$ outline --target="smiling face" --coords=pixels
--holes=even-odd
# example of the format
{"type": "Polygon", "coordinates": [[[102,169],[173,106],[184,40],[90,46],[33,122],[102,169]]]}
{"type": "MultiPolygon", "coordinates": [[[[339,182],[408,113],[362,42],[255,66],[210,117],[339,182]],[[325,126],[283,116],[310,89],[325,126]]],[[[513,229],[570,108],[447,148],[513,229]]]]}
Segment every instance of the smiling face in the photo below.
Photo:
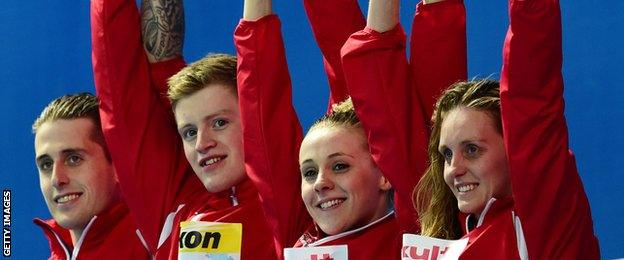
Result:
{"type": "Polygon", "coordinates": [[[80,118],[67,120],[63,119],[44,123],[38,128],[35,138],[36,163],[39,171],[40,187],[52,217],[63,227],[72,230],[82,230],[93,216],[98,214],[108,207],[113,202],[119,199],[119,194],[116,177],[111,163],[107,158],[103,147],[92,139],[95,126],[91,120],[86,118],[80,118]]]}
{"type": "Polygon", "coordinates": [[[214,193],[223,191],[243,181],[246,177],[244,165],[241,122],[237,98],[228,87],[218,84],[211,84],[178,102],[174,110],[178,131],[183,141],[185,154],[188,161],[196,174],[208,191],[214,193]]]}
{"type": "Polygon", "coordinates": [[[301,144],[299,159],[302,178],[302,198],[311,216],[324,233],[333,235],[363,226],[382,217],[388,212],[389,206],[387,198],[391,186],[376,166],[368,150],[362,129],[347,128],[340,126],[324,126],[311,129],[301,144]]]}
{"type": "Polygon", "coordinates": [[[502,135],[495,127],[491,117],[487,113],[469,108],[456,108],[447,113],[441,125],[439,151],[445,159],[444,168],[444,180],[457,199],[460,212],[480,214],[490,198],[504,198],[511,195],[511,184],[509,178],[507,160],[502,135]]]}

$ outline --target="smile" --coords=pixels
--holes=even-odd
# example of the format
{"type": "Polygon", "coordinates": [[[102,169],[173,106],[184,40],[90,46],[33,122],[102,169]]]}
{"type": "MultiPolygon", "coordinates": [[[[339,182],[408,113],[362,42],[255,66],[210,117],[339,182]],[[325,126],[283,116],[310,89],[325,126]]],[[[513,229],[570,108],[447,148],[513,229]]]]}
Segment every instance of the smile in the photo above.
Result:
{"type": "Polygon", "coordinates": [[[199,165],[202,167],[210,166],[226,158],[226,156],[213,156],[215,157],[211,157],[203,159],[200,161],[199,165]]]}
{"type": "Polygon", "coordinates": [[[479,184],[464,184],[456,186],[458,191],[461,192],[466,192],[474,190],[478,185],[479,184]]]}
{"type": "Polygon", "coordinates": [[[333,199],[328,201],[322,202],[316,207],[318,207],[323,210],[329,209],[337,206],[343,203],[346,199],[333,199]]]}
{"type": "Polygon", "coordinates": [[[59,204],[64,204],[74,200],[81,196],[81,193],[70,193],[72,194],[61,195],[63,196],[58,196],[55,198],[54,199],[55,202],[59,204]]]}

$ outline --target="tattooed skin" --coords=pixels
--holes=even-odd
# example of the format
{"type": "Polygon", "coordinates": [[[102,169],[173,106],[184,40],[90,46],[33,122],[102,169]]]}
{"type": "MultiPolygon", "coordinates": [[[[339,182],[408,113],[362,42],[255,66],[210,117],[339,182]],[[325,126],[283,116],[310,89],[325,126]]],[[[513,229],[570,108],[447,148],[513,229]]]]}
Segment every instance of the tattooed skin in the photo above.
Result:
{"type": "Polygon", "coordinates": [[[141,13],[142,34],[144,46],[151,61],[159,61],[181,55],[182,51],[184,36],[184,13],[182,0],[142,0],[141,13]]]}

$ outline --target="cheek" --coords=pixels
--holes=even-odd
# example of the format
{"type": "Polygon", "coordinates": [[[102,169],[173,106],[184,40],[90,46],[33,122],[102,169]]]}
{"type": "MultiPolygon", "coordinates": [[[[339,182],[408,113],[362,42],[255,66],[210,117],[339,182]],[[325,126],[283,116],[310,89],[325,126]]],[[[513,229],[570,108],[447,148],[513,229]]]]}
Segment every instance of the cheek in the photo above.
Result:
{"type": "Polygon", "coordinates": [[[185,155],[185,156],[189,162],[193,162],[195,158],[196,155],[193,143],[185,142],[184,141],[183,147],[185,155]]]}
{"type": "Polygon", "coordinates": [[[443,169],[443,177],[444,181],[448,187],[452,189],[453,183],[453,179],[452,175],[449,170],[445,165],[443,169]]]}
{"type": "Polygon", "coordinates": [[[314,197],[314,191],[312,185],[304,181],[302,181],[301,188],[301,197],[304,203],[307,206],[314,197]]]}

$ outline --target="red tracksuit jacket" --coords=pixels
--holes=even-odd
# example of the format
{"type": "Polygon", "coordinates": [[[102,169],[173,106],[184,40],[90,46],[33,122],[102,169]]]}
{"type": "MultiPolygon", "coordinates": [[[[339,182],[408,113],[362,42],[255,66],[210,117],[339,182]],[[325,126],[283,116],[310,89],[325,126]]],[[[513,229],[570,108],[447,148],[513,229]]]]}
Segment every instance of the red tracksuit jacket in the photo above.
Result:
{"type": "Polygon", "coordinates": [[[411,64],[408,64],[405,52],[405,34],[400,26],[383,34],[367,28],[352,35],[347,41],[342,49],[342,63],[348,89],[359,117],[366,132],[372,156],[384,174],[393,185],[396,195],[397,214],[402,232],[417,233],[419,229],[416,213],[411,199],[414,187],[426,169],[427,163],[427,148],[429,132],[428,124],[432,109],[423,109],[434,105],[436,95],[455,81],[466,78],[465,12],[462,1],[450,0],[434,4],[418,6],[412,27],[412,44],[411,64]],[[447,71],[442,64],[449,66],[447,71]]]}
{"type": "MultiPolygon", "coordinates": [[[[261,199],[275,236],[276,250],[282,255],[283,247],[302,246],[298,239],[304,234],[303,238],[308,238],[314,241],[326,238],[324,234],[316,231],[300,196],[300,176],[297,156],[302,137],[300,126],[291,102],[291,87],[280,30],[280,23],[276,15],[270,15],[254,22],[241,21],[235,32],[235,41],[239,58],[238,71],[239,98],[243,123],[244,147],[256,147],[245,151],[247,172],[259,189],[261,199]]],[[[379,222],[367,228],[336,240],[329,238],[327,242],[317,245],[329,245],[348,244],[350,259],[371,259],[382,258],[394,253],[398,256],[400,244],[399,233],[394,216],[391,214],[379,222]]]]}
{"type": "Polygon", "coordinates": [[[128,209],[124,203],[118,203],[105,210],[100,214],[93,217],[82,234],[82,242],[78,245],[73,245],[69,230],[62,227],[53,219],[47,220],[35,219],[34,223],[41,227],[50,245],[51,254],[49,259],[117,259],[149,259],[149,252],[140,240],[136,233],[136,226],[128,211],[128,209]]]}
{"type": "MultiPolygon", "coordinates": [[[[597,242],[593,234],[589,205],[576,170],[574,159],[568,148],[568,139],[563,110],[561,67],[561,34],[559,9],[557,1],[511,1],[511,26],[506,40],[504,62],[501,84],[501,96],[504,136],[509,162],[513,193],[513,199],[491,200],[487,211],[482,214],[482,224],[470,231],[466,231],[469,242],[460,259],[514,259],[522,257],[533,259],[594,259],[599,257],[597,242]]],[[[368,39],[364,31],[359,37],[364,40],[343,49],[343,64],[349,88],[351,87],[350,74],[362,73],[362,67],[399,59],[393,56],[392,45],[375,40],[365,41],[378,35],[371,31],[368,39]]],[[[360,81],[372,83],[392,81],[396,77],[397,71],[382,71],[378,73],[363,73],[368,77],[360,81]]],[[[351,38],[357,40],[358,34],[351,38]]],[[[384,68],[381,64],[377,69],[384,68]]]]}
{"type": "Polygon", "coordinates": [[[170,105],[164,94],[167,88],[164,81],[185,65],[182,59],[149,65],[141,41],[139,14],[133,0],[96,0],[91,3],[91,13],[94,75],[98,95],[101,101],[100,111],[104,133],[127,203],[150,250],[158,259],[177,258],[178,246],[179,222],[190,219],[218,222],[243,223],[243,236],[241,258],[246,259],[276,259],[270,232],[253,185],[245,182],[235,186],[235,195],[228,191],[217,194],[207,192],[186,161],[170,105]],[[235,206],[230,198],[231,194],[237,198],[239,204],[235,206]]]}

